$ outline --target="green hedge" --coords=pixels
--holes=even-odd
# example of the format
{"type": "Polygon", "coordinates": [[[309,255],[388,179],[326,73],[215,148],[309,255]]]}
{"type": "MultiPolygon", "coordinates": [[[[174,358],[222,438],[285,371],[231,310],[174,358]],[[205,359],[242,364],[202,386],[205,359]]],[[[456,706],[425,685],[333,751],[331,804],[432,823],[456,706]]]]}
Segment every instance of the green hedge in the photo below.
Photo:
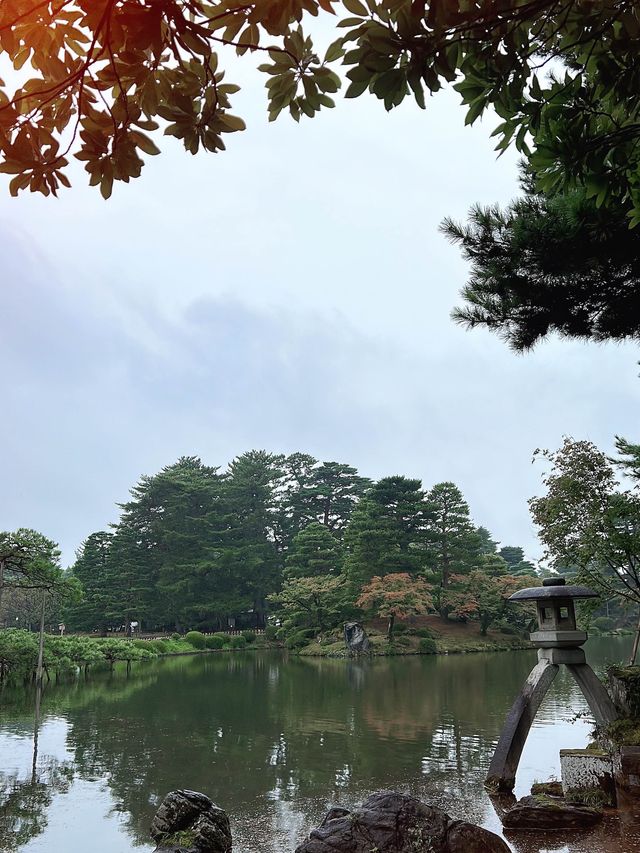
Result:
{"type": "Polygon", "coordinates": [[[206,636],[206,648],[211,649],[222,649],[225,645],[225,639],[218,635],[206,636]]]}
{"type": "Polygon", "coordinates": [[[206,648],[206,640],[205,636],[202,632],[198,631],[189,631],[185,636],[186,642],[190,644],[194,648],[200,650],[206,648]]]}

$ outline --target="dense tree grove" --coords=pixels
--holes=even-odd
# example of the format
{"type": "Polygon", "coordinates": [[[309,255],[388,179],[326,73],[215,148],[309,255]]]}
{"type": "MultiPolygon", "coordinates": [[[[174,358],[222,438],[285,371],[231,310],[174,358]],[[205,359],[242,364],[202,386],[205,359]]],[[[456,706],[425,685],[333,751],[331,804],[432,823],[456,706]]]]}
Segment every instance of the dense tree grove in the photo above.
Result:
{"type": "Polygon", "coordinates": [[[473,608],[456,612],[444,594],[452,581],[475,571],[508,578],[533,569],[517,546],[504,547],[501,555],[489,532],[473,523],[468,505],[454,483],[440,483],[426,491],[419,480],[397,475],[371,482],[350,465],[316,460],[308,454],[279,455],[254,450],[234,458],[225,469],[207,466],[197,457],[183,457],[152,476],[143,476],[120,507],[120,519],[107,530],[92,532],[78,549],[76,561],[66,574],[58,567],[55,545],[32,531],[3,534],[5,604],[0,613],[1,625],[32,628],[40,613],[40,599],[32,600],[31,589],[52,576],[83,593],[71,603],[51,600],[46,621],[63,620],[70,631],[131,633],[133,628],[155,631],[217,630],[266,626],[269,612],[287,633],[306,638],[336,626],[346,618],[382,615],[387,619],[437,610],[463,620],[481,618],[473,608]],[[28,564],[28,543],[44,550],[28,564]],[[26,559],[23,575],[18,572],[26,559]]]}

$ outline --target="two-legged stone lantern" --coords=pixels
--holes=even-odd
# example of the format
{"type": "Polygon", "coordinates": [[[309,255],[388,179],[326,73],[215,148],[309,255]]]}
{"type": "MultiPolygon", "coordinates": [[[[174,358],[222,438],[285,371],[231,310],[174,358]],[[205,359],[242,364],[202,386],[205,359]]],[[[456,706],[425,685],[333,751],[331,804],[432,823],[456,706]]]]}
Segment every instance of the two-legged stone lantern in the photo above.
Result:
{"type": "Polygon", "coordinates": [[[485,785],[493,791],[509,792],[513,790],[517,768],[532,722],[543,699],[562,664],[566,665],[579,686],[598,725],[606,725],[617,719],[617,712],[604,686],[586,661],[584,651],[581,647],[587,639],[587,633],[577,630],[574,603],[576,599],[594,598],[598,595],[586,587],[565,585],[565,578],[544,579],[542,587],[524,589],[512,595],[508,601],[535,601],[537,605],[538,629],[529,636],[538,650],[538,662],[529,675],[507,717],[491,763],[485,785]]]}

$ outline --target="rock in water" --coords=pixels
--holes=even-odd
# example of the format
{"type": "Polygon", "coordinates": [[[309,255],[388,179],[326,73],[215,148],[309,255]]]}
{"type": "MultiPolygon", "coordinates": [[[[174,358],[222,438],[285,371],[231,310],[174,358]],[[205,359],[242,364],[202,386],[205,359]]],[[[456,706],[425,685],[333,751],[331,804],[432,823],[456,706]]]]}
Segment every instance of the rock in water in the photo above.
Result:
{"type": "Polygon", "coordinates": [[[602,812],[595,809],[579,806],[568,805],[562,802],[552,801],[547,798],[534,796],[523,798],[501,818],[504,828],[519,829],[554,830],[559,829],[575,829],[591,827],[602,819],[602,812]]]}
{"type": "Polygon", "coordinates": [[[346,622],[344,625],[344,636],[346,646],[349,652],[356,653],[366,653],[370,651],[370,642],[362,625],[357,622],[346,622]]]}
{"type": "Polygon", "coordinates": [[[232,839],[229,820],[225,812],[215,804],[204,794],[188,790],[177,790],[167,794],[157,811],[150,828],[151,836],[156,843],[158,853],[173,853],[232,853],[232,839]]]}
{"type": "Polygon", "coordinates": [[[318,828],[312,831],[307,840],[296,849],[296,853],[368,853],[374,850],[378,853],[465,853],[509,853],[509,848],[503,840],[493,833],[466,822],[453,820],[442,810],[423,803],[413,797],[390,791],[382,791],[370,796],[359,809],[352,812],[335,808],[329,811],[318,828]]]}

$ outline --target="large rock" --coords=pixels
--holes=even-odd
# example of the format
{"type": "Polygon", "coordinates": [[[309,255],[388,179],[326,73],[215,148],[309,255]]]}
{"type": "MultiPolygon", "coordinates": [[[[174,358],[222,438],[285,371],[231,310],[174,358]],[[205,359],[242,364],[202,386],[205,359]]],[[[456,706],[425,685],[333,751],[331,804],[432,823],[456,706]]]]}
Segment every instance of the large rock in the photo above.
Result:
{"type": "Polygon", "coordinates": [[[503,827],[513,829],[529,829],[544,830],[588,828],[599,822],[602,818],[602,813],[598,810],[581,806],[568,805],[560,801],[552,801],[548,798],[536,796],[523,798],[502,817],[503,827]]]}
{"type": "Polygon", "coordinates": [[[346,622],[344,625],[344,635],[346,647],[349,652],[357,654],[368,653],[370,650],[370,642],[362,625],[357,622],[346,622]]]}
{"type": "Polygon", "coordinates": [[[318,828],[312,831],[307,840],[296,849],[296,853],[372,853],[431,853],[509,853],[509,848],[503,840],[493,833],[466,822],[453,820],[442,810],[423,803],[413,797],[390,791],[382,791],[369,797],[360,808],[352,812],[336,808],[329,811],[318,828]]]}
{"type": "Polygon", "coordinates": [[[177,790],[167,794],[157,811],[150,828],[151,835],[157,845],[157,850],[165,853],[231,853],[232,841],[229,820],[225,812],[215,804],[204,794],[188,790],[177,790]]]}

